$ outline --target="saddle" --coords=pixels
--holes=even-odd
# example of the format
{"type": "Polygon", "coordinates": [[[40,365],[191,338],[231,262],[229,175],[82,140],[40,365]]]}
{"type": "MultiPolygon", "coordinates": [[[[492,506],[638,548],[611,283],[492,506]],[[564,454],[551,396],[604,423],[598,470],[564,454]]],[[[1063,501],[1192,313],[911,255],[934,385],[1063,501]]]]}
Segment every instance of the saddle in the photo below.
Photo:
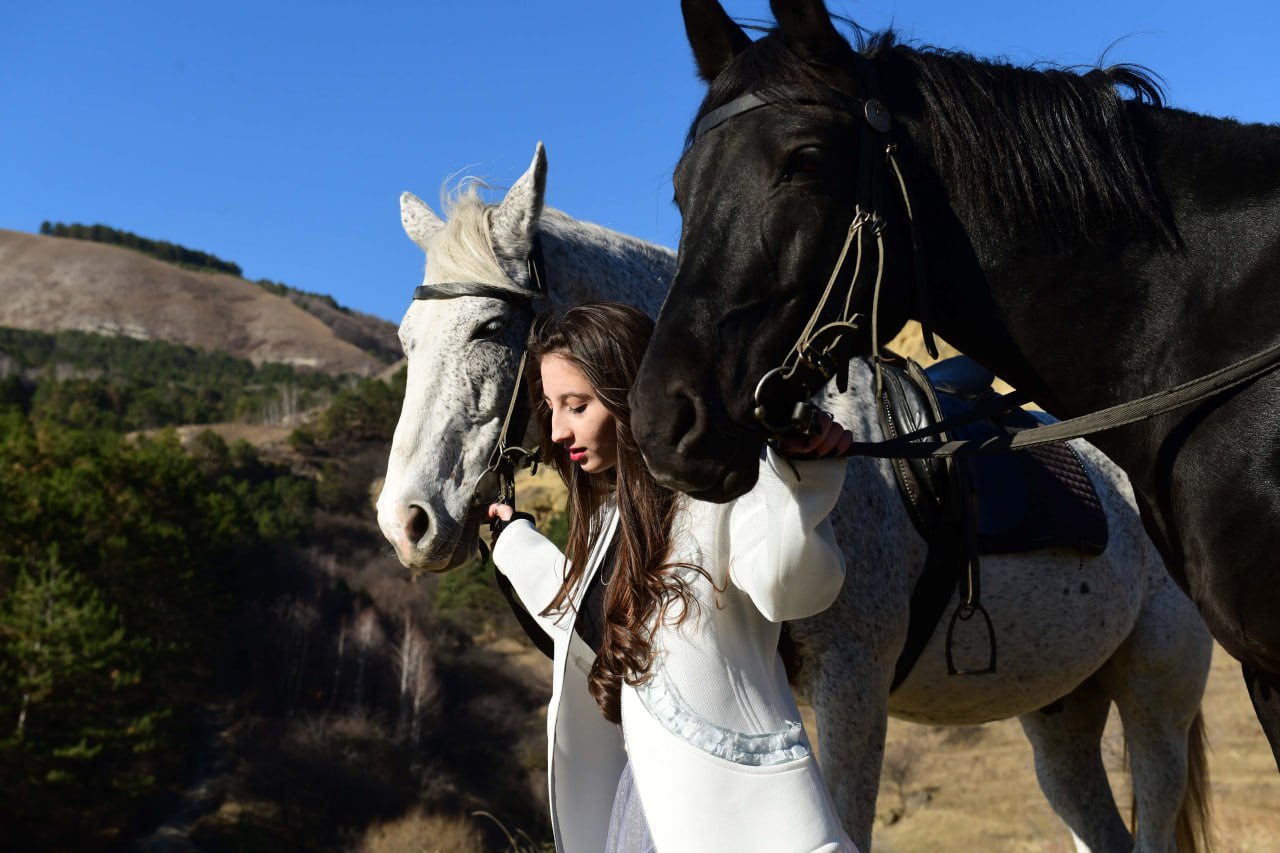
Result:
{"type": "MultiPolygon", "coordinates": [[[[925,569],[913,592],[907,643],[898,662],[891,691],[904,680],[930,638],[966,569],[976,577],[979,555],[1021,553],[1048,548],[1064,548],[1091,555],[1101,554],[1108,541],[1107,521],[1096,491],[1079,455],[1068,445],[1060,442],[1013,453],[943,459],[892,460],[902,498],[915,527],[929,546],[925,569]]],[[[989,405],[1000,396],[991,386],[995,375],[966,357],[954,357],[923,370],[915,362],[895,356],[881,357],[882,386],[877,410],[887,438],[894,438],[989,405]]],[[[995,418],[974,421],[932,441],[976,439],[1033,428],[1054,421],[1049,416],[1016,408],[995,418]]]]}

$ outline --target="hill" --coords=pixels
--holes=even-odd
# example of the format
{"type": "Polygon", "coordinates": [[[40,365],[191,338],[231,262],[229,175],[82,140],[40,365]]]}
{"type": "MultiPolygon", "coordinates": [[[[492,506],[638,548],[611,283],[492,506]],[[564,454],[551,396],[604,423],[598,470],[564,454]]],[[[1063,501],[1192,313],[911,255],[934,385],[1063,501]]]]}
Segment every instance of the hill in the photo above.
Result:
{"type": "Polygon", "coordinates": [[[125,248],[0,229],[0,326],[47,332],[72,330],[171,342],[235,355],[259,364],[273,362],[335,374],[375,375],[400,354],[393,324],[376,317],[334,308],[319,299],[293,299],[291,293],[280,295],[230,274],[185,269],[125,248]]]}

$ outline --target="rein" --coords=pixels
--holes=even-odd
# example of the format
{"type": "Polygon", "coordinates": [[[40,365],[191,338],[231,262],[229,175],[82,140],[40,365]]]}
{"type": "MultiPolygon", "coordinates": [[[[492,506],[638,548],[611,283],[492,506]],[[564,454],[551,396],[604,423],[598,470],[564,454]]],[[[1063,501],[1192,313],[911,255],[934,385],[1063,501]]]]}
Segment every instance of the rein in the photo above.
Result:
{"type": "Polygon", "coordinates": [[[1137,399],[1056,423],[987,439],[951,440],[938,443],[922,443],[923,439],[933,438],[965,424],[997,415],[1031,400],[1028,395],[1018,392],[1003,396],[994,407],[983,407],[960,417],[944,420],[932,426],[887,441],[875,442],[853,442],[844,455],[883,458],[946,458],[1016,451],[1082,437],[1151,418],[1203,401],[1260,377],[1280,367],[1280,343],[1205,375],[1173,387],[1137,399]]]}
{"type": "MultiPolygon", "coordinates": [[[[495,502],[510,502],[514,500],[514,478],[517,470],[529,467],[536,473],[540,451],[523,446],[530,416],[528,401],[522,392],[527,356],[526,350],[521,356],[515,377],[515,384],[504,415],[497,443],[491,453],[485,470],[476,481],[471,498],[472,508],[495,502]]],[[[545,270],[540,237],[535,235],[527,260],[532,290],[526,290],[490,283],[462,282],[445,282],[421,285],[414,289],[413,300],[429,300],[474,297],[496,298],[524,309],[532,316],[537,301],[546,296],[545,270]]]]}

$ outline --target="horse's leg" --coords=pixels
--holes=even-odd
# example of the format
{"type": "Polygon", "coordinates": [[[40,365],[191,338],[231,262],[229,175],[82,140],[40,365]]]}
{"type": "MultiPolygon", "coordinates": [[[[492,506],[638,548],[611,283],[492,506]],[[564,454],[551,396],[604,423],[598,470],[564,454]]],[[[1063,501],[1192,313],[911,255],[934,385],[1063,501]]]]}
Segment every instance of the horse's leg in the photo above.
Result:
{"type": "Polygon", "coordinates": [[[887,686],[874,655],[857,649],[852,642],[841,642],[828,649],[807,681],[808,692],[817,717],[820,763],[830,793],[842,823],[859,850],[869,851],[888,722],[887,686]]]}
{"type": "Polygon", "coordinates": [[[1037,779],[1050,805],[1069,827],[1079,848],[1095,851],[1128,851],[1134,844],[1112,796],[1102,759],[1101,742],[1110,707],[1110,698],[1094,679],[1090,678],[1066,696],[1043,709],[1022,715],[1019,720],[1034,750],[1037,779]]]}
{"type": "Polygon", "coordinates": [[[1255,712],[1270,745],[1278,769],[1280,769],[1280,680],[1246,664],[1242,664],[1242,672],[1255,712]]]}
{"type": "Polygon", "coordinates": [[[1205,834],[1207,781],[1200,705],[1211,661],[1212,638],[1191,601],[1162,573],[1154,582],[1132,633],[1095,677],[1118,707],[1127,743],[1137,825],[1134,851],[1193,851],[1205,834]]]}

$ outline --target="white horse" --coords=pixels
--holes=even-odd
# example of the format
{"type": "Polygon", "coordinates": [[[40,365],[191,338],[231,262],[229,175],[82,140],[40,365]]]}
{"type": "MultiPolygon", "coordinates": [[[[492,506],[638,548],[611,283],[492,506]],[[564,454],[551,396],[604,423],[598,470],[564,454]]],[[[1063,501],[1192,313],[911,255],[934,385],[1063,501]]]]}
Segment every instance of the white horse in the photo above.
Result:
{"type": "MultiPolygon", "coordinates": [[[[948,676],[945,664],[945,625],[938,627],[906,681],[891,694],[889,687],[907,633],[909,600],[927,550],[907,515],[888,461],[850,458],[844,494],[831,518],[849,570],[839,600],[824,613],[789,625],[804,662],[796,689],[816,710],[825,778],[849,833],[863,851],[869,847],[889,715],[933,725],[970,725],[1018,716],[1033,747],[1040,786],[1082,849],[1160,851],[1189,848],[1203,828],[1204,757],[1199,707],[1210,663],[1211,639],[1193,605],[1170,579],[1142,528],[1128,482],[1120,470],[1087,443],[1073,442],[1092,474],[1110,527],[1109,546],[1096,558],[1055,550],[983,559],[983,602],[995,623],[1000,653],[998,672],[980,677],[948,676]],[[1136,838],[1130,836],[1107,783],[1100,746],[1111,703],[1119,708],[1127,740],[1137,819],[1136,838]]],[[[445,572],[475,558],[484,507],[471,506],[471,494],[496,442],[523,348],[524,308],[503,298],[467,296],[412,303],[399,330],[409,362],[407,392],[378,506],[379,524],[405,566],[445,572]]],[[[523,292],[532,287],[526,259],[540,234],[550,300],[560,304],[601,298],[629,302],[655,315],[675,265],[672,251],[543,208],[546,162],[541,144],[530,167],[498,205],[485,205],[474,192],[452,200],[447,223],[411,194],[401,196],[402,225],[428,256],[424,283],[479,282],[523,292]]],[[[848,394],[829,393],[823,404],[862,441],[882,438],[865,365],[854,363],[848,394]]],[[[970,661],[986,652],[958,636],[955,657],[970,661]]]]}

